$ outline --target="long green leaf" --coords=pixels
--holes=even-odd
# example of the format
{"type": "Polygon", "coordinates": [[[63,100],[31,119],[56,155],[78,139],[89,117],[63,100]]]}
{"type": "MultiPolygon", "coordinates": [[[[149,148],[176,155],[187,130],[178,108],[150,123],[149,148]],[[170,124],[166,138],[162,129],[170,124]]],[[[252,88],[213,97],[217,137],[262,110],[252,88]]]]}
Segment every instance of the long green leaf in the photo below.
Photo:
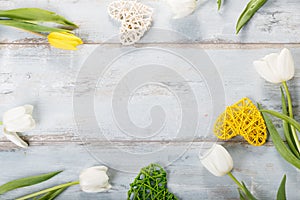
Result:
{"type": "Polygon", "coordinates": [[[57,32],[70,32],[69,30],[57,28],[49,27],[32,23],[28,22],[17,21],[13,20],[0,20],[0,24],[3,25],[9,26],[21,29],[32,32],[36,33],[40,33],[57,32]]]}
{"type": "Polygon", "coordinates": [[[279,188],[277,194],[277,200],[286,200],[286,192],[285,188],[286,182],[286,176],[285,174],[282,180],[279,188]]]}
{"type": "Polygon", "coordinates": [[[244,197],[243,191],[239,188],[238,187],[239,197],[240,195],[240,200],[246,200],[245,195],[244,197]]]}
{"type": "Polygon", "coordinates": [[[248,200],[257,200],[247,188],[245,184],[243,183],[245,182],[241,182],[243,187],[243,191],[245,195],[244,194],[244,198],[246,198],[248,200]]]}
{"type": "Polygon", "coordinates": [[[63,171],[57,171],[49,173],[35,176],[32,176],[24,178],[14,180],[9,182],[5,184],[0,186],[0,195],[12,190],[19,188],[20,188],[37,184],[45,181],[53,177],[62,172],[63,171]]]}
{"type": "MultiPolygon", "coordinates": [[[[272,139],[275,146],[275,147],[279,153],[285,160],[299,169],[300,169],[300,161],[291,151],[285,144],[283,141],[274,125],[264,110],[261,110],[262,114],[264,119],[269,133],[272,139]]],[[[259,104],[259,108],[261,109],[261,107],[259,104]]]]}
{"type": "Polygon", "coordinates": [[[61,16],[56,14],[56,13],[38,8],[20,8],[18,9],[0,11],[0,17],[4,17],[7,18],[20,20],[25,21],[44,22],[51,22],[69,26],[75,28],[79,27],[77,25],[61,16]]]}
{"type": "Polygon", "coordinates": [[[299,131],[300,131],[300,125],[297,121],[290,117],[281,113],[275,111],[269,110],[261,110],[261,112],[264,112],[272,115],[276,117],[286,121],[293,126],[299,131]]]}
{"type": "Polygon", "coordinates": [[[65,190],[69,187],[63,187],[65,188],[60,188],[60,189],[49,192],[43,196],[37,199],[38,200],[52,200],[56,198],[58,196],[65,190]]]}
{"type": "Polygon", "coordinates": [[[246,7],[240,16],[236,25],[236,34],[238,34],[241,29],[253,16],[267,1],[268,0],[250,0],[246,7]]]}
{"type": "MultiPolygon", "coordinates": [[[[293,137],[291,137],[291,131],[289,123],[285,120],[281,120],[283,121],[283,125],[284,133],[286,139],[289,147],[292,151],[295,156],[299,158],[300,158],[299,155],[298,151],[297,151],[293,137]]],[[[281,97],[282,107],[282,111],[284,115],[288,116],[287,105],[284,93],[282,87],[280,87],[281,91],[281,97]]]]}

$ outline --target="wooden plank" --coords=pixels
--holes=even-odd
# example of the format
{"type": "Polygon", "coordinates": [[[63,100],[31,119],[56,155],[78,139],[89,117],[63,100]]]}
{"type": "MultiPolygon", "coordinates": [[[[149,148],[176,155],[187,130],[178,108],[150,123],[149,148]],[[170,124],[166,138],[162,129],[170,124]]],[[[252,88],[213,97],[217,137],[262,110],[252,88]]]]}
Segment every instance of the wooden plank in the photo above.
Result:
{"type": "MultiPolygon", "coordinates": [[[[160,1],[152,0],[143,0],[142,2],[154,8],[153,22],[153,27],[139,43],[235,43],[299,43],[300,25],[300,15],[299,11],[300,7],[298,0],[272,1],[268,1],[239,35],[235,35],[235,24],[239,16],[249,0],[234,1],[230,0],[225,2],[220,12],[217,11],[217,6],[215,1],[198,2],[198,7],[194,14],[183,19],[176,20],[172,19],[172,15],[167,5],[160,1]]],[[[5,0],[1,0],[0,5],[1,9],[11,9],[21,7],[38,7],[51,10],[63,15],[77,23],[81,28],[75,32],[87,43],[98,43],[109,42],[118,43],[117,37],[111,38],[117,35],[119,24],[111,19],[107,13],[107,6],[112,1],[106,0],[96,0],[88,1],[80,0],[76,1],[70,0],[50,0],[31,1],[13,0],[9,1],[5,0]]],[[[15,30],[5,27],[1,27],[1,43],[45,43],[46,41],[30,34],[15,30]]]]}
{"type": "MultiPolygon", "coordinates": [[[[86,149],[81,146],[69,143],[57,146],[38,146],[32,147],[25,151],[0,152],[1,161],[0,172],[1,179],[0,184],[13,179],[29,175],[62,169],[66,170],[63,173],[46,183],[29,188],[14,191],[0,197],[4,199],[11,199],[33,191],[60,183],[76,180],[80,171],[84,168],[99,164],[101,164],[90,156],[86,149]]],[[[233,158],[235,167],[233,173],[241,180],[245,181],[251,190],[260,199],[274,199],[281,179],[283,174],[287,174],[287,193],[289,199],[297,199],[299,190],[298,184],[300,177],[298,171],[289,165],[279,156],[274,147],[267,146],[261,147],[253,147],[245,145],[225,143],[225,147],[229,150],[233,158]]],[[[165,168],[168,172],[169,188],[173,192],[181,199],[238,199],[238,195],[235,184],[227,177],[215,177],[203,168],[198,158],[198,154],[201,149],[201,143],[194,143],[188,151],[174,162],[165,168]]],[[[109,145],[99,145],[94,147],[98,156],[108,154],[115,159],[115,166],[118,162],[122,170],[115,170],[110,167],[109,174],[113,188],[108,193],[88,194],[82,193],[77,185],[67,190],[59,199],[125,199],[130,184],[138,172],[138,167],[142,163],[128,162],[119,163],[119,151],[112,150],[109,145]],[[122,168],[133,169],[132,173],[125,172],[122,168]]],[[[172,144],[171,151],[166,155],[162,155],[170,158],[177,157],[177,148],[182,144],[172,144]]],[[[144,160],[141,154],[141,162],[160,162],[162,157],[154,157],[150,160],[144,160]]],[[[122,150],[130,150],[134,147],[129,143],[122,145],[122,150]]],[[[161,143],[156,143],[152,144],[152,150],[160,147],[161,143]]],[[[143,143],[135,144],[137,147],[146,145],[143,143]]]]}
{"type": "MultiPolygon", "coordinates": [[[[199,130],[193,134],[195,130],[191,127],[187,127],[188,134],[179,136],[174,135],[177,131],[175,127],[180,127],[180,109],[184,107],[190,110],[194,109],[187,100],[180,107],[173,93],[159,85],[143,88],[139,91],[133,93],[128,108],[132,122],[141,127],[148,125],[151,121],[150,109],[156,104],[162,106],[170,120],[161,133],[151,138],[139,138],[139,141],[152,140],[172,140],[213,139],[214,137],[208,129],[216,118],[210,110],[213,106],[210,100],[208,90],[204,84],[208,77],[202,77],[190,66],[172,54],[161,53],[161,49],[173,50],[176,54],[180,49],[187,53],[192,62],[199,60],[200,71],[204,69],[209,62],[213,63],[223,82],[226,100],[220,104],[230,105],[245,96],[261,103],[268,108],[280,110],[280,96],[278,86],[266,82],[259,77],[252,65],[252,61],[272,52],[278,52],[281,47],[276,48],[240,49],[206,49],[205,51],[210,60],[197,59],[203,52],[202,48],[195,45],[188,45],[172,46],[160,45],[141,47],[120,48],[113,45],[108,45],[105,51],[117,50],[123,53],[131,51],[132,53],[125,56],[113,65],[103,80],[105,84],[100,85],[95,83],[95,73],[97,81],[100,76],[94,71],[83,75],[76,81],[77,76],[84,62],[95,49],[95,45],[84,45],[79,51],[71,52],[52,49],[44,45],[28,45],[24,46],[12,45],[0,45],[1,60],[0,79],[0,112],[2,113],[9,108],[26,103],[35,104],[34,118],[38,119],[36,129],[24,134],[29,136],[58,135],[72,135],[77,134],[88,139],[109,140],[132,140],[130,136],[124,134],[114,121],[112,113],[111,101],[113,92],[120,81],[120,76],[140,64],[155,63],[165,64],[185,78],[187,83],[193,90],[198,101],[199,115],[199,130]],[[82,115],[74,121],[74,99],[80,99],[88,94],[93,94],[96,114],[90,113],[86,116],[82,115]],[[96,118],[98,125],[93,127],[91,120],[96,118]]],[[[177,93],[184,93],[186,88],[177,79],[169,80],[166,74],[161,77],[168,82],[157,82],[166,85],[177,93]]],[[[292,93],[294,95],[295,113],[297,113],[299,93],[295,92],[299,90],[299,70],[296,71],[295,80],[290,81],[292,93]]],[[[291,49],[295,59],[295,66],[299,69],[300,63],[300,48],[296,47],[291,49]]],[[[99,65],[108,63],[110,58],[105,53],[99,55],[99,65]]],[[[128,92],[126,88],[122,88],[121,94],[128,92]]],[[[215,114],[219,114],[223,107],[217,109],[215,114]]],[[[187,118],[190,120],[195,116],[191,116],[187,118]]],[[[131,83],[129,79],[126,84],[131,83]]],[[[88,106],[92,104],[82,104],[88,106]]]]}

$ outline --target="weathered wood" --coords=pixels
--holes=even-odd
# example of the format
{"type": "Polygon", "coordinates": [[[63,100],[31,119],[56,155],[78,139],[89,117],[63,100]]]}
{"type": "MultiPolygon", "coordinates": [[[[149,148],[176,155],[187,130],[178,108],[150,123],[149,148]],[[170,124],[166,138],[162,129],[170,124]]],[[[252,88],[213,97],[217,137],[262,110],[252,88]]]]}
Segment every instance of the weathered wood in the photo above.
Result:
{"type": "MultiPolygon", "coordinates": [[[[141,167],[153,162],[158,162],[166,166],[169,176],[169,188],[181,199],[238,199],[236,187],[228,177],[215,177],[205,170],[199,161],[198,154],[217,140],[209,129],[215,119],[205,82],[214,83],[214,80],[205,80],[219,74],[224,87],[225,101],[219,104],[229,105],[245,96],[262,103],[267,108],[280,110],[280,100],[279,87],[266,82],[259,77],[252,66],[252,61],[272,52],[277,52],[284,47],[290,48],[295,59],[296,73],[295,78],[289,82],[294,101],[296,118],[300,120],[299,112],[300,30],[300,5],[298,0],[278,0],[268,1],[239,35],[235,35],[235,22],[248,0],[235,1],[231,0],[225,1],[221,11],[217,12],[216,1],[198,2],[198,8],[194,14],[183,19],[173,20],[167,6],[161,0],[141,1],[154,8],[154,25],[141,41],[133,47],[121,47],[117,37],[119,24],[110,19],[106,11],[109,0],[76,1],[70,0],[42,0],[36,1],[0,0],[0,9],[11,9],[19,7],[37,7],[52,10],[79,24],[80,28],[75,32],[87,43],[79,47],[78,51],[63,51],[50,47],[45,39],[11,28],[0,26],[0,115],[9,108],[27,103],[33,104],[35,108],[33,115],[37,122],[36,129],[22,134],[31,146],[25,150],[18,148],[0,135],[0,184],[17,178],[62,169],[66,170],[51,181],[33,187],[14,191],[0,197],[0,199],[13,199],[18,196],[60,183],[76,180],[80,171],[84,168],[99,164],[105,164],[110,168],[109,173],[112,190],[106,193],[96,194],[82,193],[77,185],[62,194],[58,199],[125,199],[129,186],[141,167]],[[171,74],[164,71],[160,77],[161,85],[151,85],[139,88],[129,97],[128,111],[132,122],[142,128],[150,124],[152,119],[150,109],[155,105],[159,105],[165,110],[167,122],[159,134],[151,135],[153,128],[148,132],[126,132],[134,135],[126,135],[115,122],[111,111],[112,95],[122,76],[136,67],[152,64],[153,69],[161,64],[178,73],[186,80],[171,79],[171,74]],[[191,114],[194,108],[188,100],[179,105],[171,90],[185,95],[187,85],[194,89],[199,108],[199,129],[195,132],[194,128],[187,126],[186,134],[176,135],[180,120],[180,109],[187,108],[191,114]],[[95,68],[85,74],[82,70],[93,52],[99,50],[99,69],[95,68]],[[112,65],[108,65],[113,59],[112,54],[116,53],[129,53],[117,59],[112,65]],[[94,105],[94,112],[84,113],[78,112],[78,108],[91,109],[90,105],[94,105]],[[103,77],[99,73],[104,65],[109,67],[103,77]],[[206,71],[205,66],[213,67],[214,71],[206,71]],[[76,102],[82,103],[85,107],[77,107],[76,102]],[[98,44],[105,43],[103,51],[98,44]],[[200,69],[202,77],[194,69],[200,69]],[[186,57],[185,62],[180,56],[186,57]],[[195,64],[193,68],[189,63],[195,64]],[[167,53],[162,50],[172,51],[167,53]]],[[[259,199],[274,199],[283,174],[287,174],[287,191],[288,199],[299,199],[299,189],[300,173],[280,157],[270,140],[262,147],[250,147],[243,139],[239,137],[225,143],[234,160],[234,174],[246,183],[259,199]]],[[[133,79],[128,79],[117,97],[124,98],[133,79]]],[[[275,119],[279,128],[281,122],[275,119]]],[[[194,117],[189,116],[192,123],[194,117]]]]}
{"type": "MultiPolygon", "coordinates": [[[[131,140],[120,132],[119,128],[114,124],[110,110],[112,93],[120,80],[120,74],[135,64],[160,63],[165,64],[172,68],[178,66],[178,62],[182,63],[182,68],[177,68],[182,76],[188,77],[188,82],[195,91],[195,95],[200,99],[198,106],[203,109],[200,113],[199,120],[201,124],[195,137],[189,134],[177,140],[196,138],[214,138],[207,130],[207,126],[210,121],[210,117],[217,118],[210,113],[211,102],[202,78],[196,73],[190,73],[191,67],[174,57],[174,55],[165,53],[161,55],[159,48],[173,49],[175,53],[178,47],[162,45],[151,46],[147,48],[122,48],[123,52],[135,50],[131,55],[123,58],[115,65],[110,68],[114,71],[110,75],[109,79],[105,79],[105,85],[94,84],[93,73],[85,74],[76,81],[77,76],[85,60],[96,47],[92,45],[83,45],[79,51],[69,52],[51,49],[43,45],[27,45],[26,47],[15,45],[1,45],[0,52],[2,56],[0,73],[1,113],[14,106],[29,103],[35,105],[34,116],[37,120],[38,125],[35,130],[25,133],[25,135],[74,134],[78,133],[73,111],[74,98],[80,98],[89,93],[95,94],[96,117],[102,128],[103,136],[108,136],[110,140],[131,140]],[[85,89],[77,91],[77,86],[85,89]],[[141,51],[144,56],[141,60],[141,51]]],[[[227,105],[231,104],[245,96],[261,103],[268,108],[280,110],[280,96],[278,86],[266,82],[258,76],[252,65],[253,60],[258,59],[267,53],[278,52],[281,48],[235,49],[223,49],[215,48],[206,50],[207,54],[219,73],[224,84],[224,89],[226,96],[226,102],[220,102],[227,105]]],[[[155,86],[132,94],[133,102],[127,105],[131,116],[140,118],[132,118],[133,122],[143,126],[151,121],[149,110],[152,106],[151,101],[159,103],[166,111],[167,117],[171,117],[170,110],[179,109],[178,105],[173,94],[155,86]]],[[[99,136],[99,129],[89,126],[92,115],[77,120],[77,125],[81,126],[83,132],[89,133],[88,137],[104,140],[107,138],[99,136]]],[[[180,45],[180,48],[185,50],[189,55],[192,61],[203,52],[201,47],[180,45]]],[[[290,83],[295,105],[298,105],[299,94],[298,71],[295,78],[290,83]]],[[[165,134],[154,136],[151,140],[175,140],[172,134],[177,130],[165,129],[165,134]]],[[[295,59],[295,65],[299,70],[300,62],[300,48],[295,47],[291,49],[295,59]]],[[[185,91],[180,82],[171,80],[167,85],[180,92],[185,91]]],[[[107,55],[103,53],[99,62],[104,64],[109,62],[107,55]]],[[[110,44],[106,50],[112,50],[120,48],[110,44]]],[[[205,60],[203,64],[204,68],[209,61],[205,60]]],[[[180,106],[191,107],[184,103],[180,106]]],[[[180,120],[175,120],[173,126],[180,120]]],[[[96,75],[96,79],[101,76],[96,75]]],[[[221,113],[221,109],[216,112],[221,113]]]]}
{"type": "MultiPolygon", "coordinates": [[[[0,184],[15,178],[64,168],[66,172],[47,184],[43,184],[32,189],[18,190],[2,197],[8,199],[58,183],[75,180],[80,170],[98,163],[101,159],[108,163],[108,167],[115,167],[129,171],[136,171],[149,162],[162,162],[177,160],[167,167],[169,173],[170,189],[182,199],[234,199],[238,197],[235,186],[229,178],[217,178],[206,171],[201,165],[198,159],[198,154],[203,144],[212,144],[215,140],[213,134],[203,135],[201,131],[194,144],[189,149],[187,145],[191,142],[191,138],[173,138],[166,135],[164,137],[158,136],[148,139],[132,141],[121,137],[121,132],[108,126],[104,134],[111,134],[110,140],[100,136],[97,131],[87,126],[85,131],[92,133],[84,143],[77,137],[78,133],[73,117],[73,109],[72,100],[75,87],[77,74],[88,55],[95,50],[95,45],[83,45],[79,51],[69,52],[51,49],[44,45],[1,45],[0,52],[2,56],[0,77],[1,83],[1,112],[11,107],[25,103],[31,103],[35,105],[34,116],[39,124],[36,129],[24,134],[32,146],[27,150],[18,149],[3,138],[0,142],[1,148],[0,152],[1,162],[0,172],[1,180],[0,184]],[[150,151],[150,156],[140,158],[140,162],[136,157],[124,163],[123,156],[117,146],[123,151],[145,153],[150,151]],[[162,153],[159,157],[151,152],[167,145],[169,149],[162,153]],[[187,148],[187,152],[181,156],[182,150],[187,148]],[[93,157],[88,153],[87,148],[92,153],[93,157]],[[22,164],[22,169],[17,167],[22,164]]],[[[280,51],[281,45],[274,48],[234,48],[224,49],[217,45],[213,48],[208,48],[207,53],[221,75],[224,85],[226,97],[226,104],[232,103],[244,96],[248,96],[255,100],[259,101],[269,108],[280,109],[278,86],[267,83],[258,76],[252,66],[252,61],[268,53],[280,51]]],[[[298,190],[299,172],[289,165],[280,157],[271,143],[263,147],[249,147],[240,137],[226,144],[235,161],[235,173],[240,179],[245,181],[260,199],[271,199],[275,196],[280,180],[285,172],[288,176],[288,199],[298,199],[298,190]]],[[[124,199],[130,183],[136,174],[109,170],[112,179],[113,189],[107,193],[93,195],[83,194],[76,185],[64,193],[59,199],[89,199],[93,198],[114,199],[124,199]]],[[[201,45],[181,45],[175,46],[186,50],[193,56],[197,56],[201,50],[201,45]]],[[[93,75],[89,74],[78,83],[89,86],[82,92],[82,96],[90,91],[94,91],[93,80],[88,79],[93,75]]],[[[149,92],[136,93],[136,97],[145,97],[152,96],[161,97],[167,102],[168,93],[160,94],[149,92]]],[[[108,89],[120,79],[116,70],[106,84],[108,89]]],[[[299,98],[296,92],[299,88],[297,72],[295,79],[291,83],[295,100],[299,98]]],[[[300,49],[295,47],[291,49],[298,69],[300,49]]],[[[102,103],[109,102],[109,93],[103,93],[99,90],[96,96],[102,96],[102,103]]],[[[152,57],[159,58],[159,52],[150,54],[143,54],[146,62],[152,57]]],[[[153,45],[161,48],[174,47],[162,45],[153,45]]],[[[109,45],[108,49],[120,48],[114,45],[109,45]]],[[[88,123],[87,119],[82,119],[81,125],[88,123]]],[[[133,62],[131,55],[125,63],[133,62]]],[[[200,83],[196,80],[191,82],[194,86],[200,83]]],[[[188,73],[188,68],[182,71],[183,75],[188,73]]],[[[163,106],[175,106],[174,102],[163,106]]],[[[165,56],[166,61],[173,57],[165,56]]],[[[101,62],[108,58],[104,56],[101,62]]],[[[299,101],[293,101],[297,106],[299,101]]],[[[139,111],[133,111],[133,115],[139,111]]],[[[142,45],[138,50],[143,49],[142,45]]]]}
{"type": "MultiPolygon", "coordinates": [[[[160,42],[163,43],[169,42],[173,43],[184,42],[207,43],[295,43],[300,42],[298,35],[300,34],[300,15],[299,11],[300,7],[298,0],[278,0],[268,1],[260,11],[255,15],[251,21],[239,35],[235,35],[235,25],[238,18],[249,0],[241,0],[239,1],[229,0],[224,3],[220,12],[217,11],[216,1],[202,1],[198,3],[198,7],[194,14],[183,19],[176,20],[172,19],[172,15],[167,5],[162,1],[152,0],[148,1],[144,0],[144,3],[154,8],[153,25],[156,29],[151,29],[147,35],[139,42],[146,43],[160,42]],[[166,30],[171,30],[187,36],[191,40],[188,40],[184,37],[170,37],[170,31],[166,30]]],[[[38,7],[51,10],[63,15],[77,23],[81,27],[76,32],[87,43],[102,43],[108,40],[113,36],[118,34],[119,24],[110,18],[107,13],[107,6],[111,0],[97,0],[87,1],[81,0],[77,1],[69,0],[62,1],[58,0],[49,1],[45,0],[37,1],[31,1],[13,0],[11,1],[0,1],[0,5],[1,9],[11,9],[19,7],[38,7]]],[[[35,43],[46,42],[28,33],[24,33],[1,26],[1,43],[35,43]]],[[[118,42],[116,39],[111,42],[118,42]]]]}
{"type": "MultiPolygon", "coordinates": [[[[33,146],[26,151],[8,152],[0,152],[0,158],[6,162],[1,162],[0,176],[1,176],[0,184],[13,179],[21,177],[55,170],[64,169],[65,171],[47,183],[24,189],[11,192],[2,197],[5,199],[11,199],[26,193],[30,192],[59,183],[76,180],[80,171],[84,168],[99,164],[101,164],[91,157],[84,147],[73,144],[54,146],[51,145],[43,147],[39,146],[33,146]]],[[[289,199],[297,199],[299,191],[298,183],[300,178],[298,171],[286,163],[277,153],[274,147],[252,147],[245,145],[225,143],[225,147],[229,150],[233,158],[235,167],[233,172],[239,179],[244,181],[259,199],[274,199],[281,179],[283,174],[287,174],[287,193],[289,199]]],[[[203,168],[199,160],[198,155],[201,148],[201,143],[194,143],[188,151],[181,157],[173,163],[166,167],[168,173],[169,185],[170,190],[176,194],[181,199],[237,199],[238,195],[235,184],[227,177],[215,177],[203,168]]],[[[110,181],[114,188],[107,193],[95,194],[86,194],[80,191],[79,186],[74,186],[66,191],[59,199],[125,199],[130,184],[138,172],[138,169],[132,173],[111,169],[109,171],[110,181]]],[[[119,151],[113,151],[109,146],[103,146],[99,145],[94,147],[99,156],[108,154],[116,159],[116,165],[118,161],[119,151]]],[[[125,168],[136,169],[139,163],[129,161],[118,164],[125,168]]],[[[174,144],[172,149],[167,156],[171,159],[176,156],[176,150],[180,144],[174,144]]],[[[123,150],[129,150],[133,148],[131,144],[128,143],[122,146],[123,150]]],[[[161,147],[159,143],[152,144],[153,149],[161,147]]],[[[161,158],[153,158],[152,162],[159,162],[161,158]]],[[[137,147],[146,145],[142,143],[133,145],[137,147]]],[[[143,156],[141,156],[141,162],[143,162],[143,156]]]]}

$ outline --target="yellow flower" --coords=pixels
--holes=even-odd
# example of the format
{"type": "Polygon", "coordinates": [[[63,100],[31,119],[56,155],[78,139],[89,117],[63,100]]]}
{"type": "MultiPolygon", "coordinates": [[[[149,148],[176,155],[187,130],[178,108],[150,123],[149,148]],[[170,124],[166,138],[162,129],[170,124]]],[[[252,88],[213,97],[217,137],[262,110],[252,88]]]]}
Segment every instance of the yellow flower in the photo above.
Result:
{"type": "Polygon", "coordinates": [[[77,50],[77,45],[83,44],[82,40],[74,35],[70,33],[64,32],[51,32],[47,37],[50,44],[51,45],[54,47],[66,50],[77,50]]]}

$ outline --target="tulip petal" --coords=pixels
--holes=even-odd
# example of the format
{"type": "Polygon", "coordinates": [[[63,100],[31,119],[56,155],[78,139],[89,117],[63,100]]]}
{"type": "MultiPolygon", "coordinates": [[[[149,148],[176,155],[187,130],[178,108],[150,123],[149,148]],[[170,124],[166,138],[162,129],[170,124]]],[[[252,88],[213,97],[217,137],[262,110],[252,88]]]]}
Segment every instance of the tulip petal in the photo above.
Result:
{"type": "Polygon", "coordinates": [[[103,192],[108,190],[112,187],[111,186],[108,182],[109,178],[106,173],[106,172],[108,168],[104,166],[96,166],[94,167],[88,168],[84,170],[80,173],[79,180],[81,188],[84,192],[93,193],[99,192],[103,192]]]}
{"type": "Polygon", "coordinates": [[[269,69],[269,70],[273,72],[273,78],[275,83],[278,83],[282,82],[282,76],[279,68],[281,67],[279,66],[278,65],[278,60],[279,54],[277,53],[272,53],[268,55],[267,55],[262,59],[267,62],[269,69]]]}
{"type": "Polygon", "coordinates": [[[201,162],[206,169],[216,176],[223,176],[230,172],[232,170],[233,166],[233,162],[232,158],[225,148],[223,146],[216,144],[202,157],[200,157],[201,162]]]}
{"type": "Polygon", "coordinates": [[[3,114],[3,124],[5,124],[9,121],[17,119],[23,115],[26,114],[32,115],[33,110],[33,106],[28,104],[27,105],[16,107],[11,109],[7,111],[3,114]]]}
{"type": "Polygon", "coordinates": [[[281,75],[281,82],[289,80],[292,78],[293,78],[295,72],[294,65],[294,61],[290,51],[288,49],[284,48],[280,53],[278,59],[278,65],[277,63],[278,70],[281,75]]]}
{"type": "Polygon", "coordinates": [[[268,81],[274,83],[280,83],[286,81],[290,79],[294,76],[295,71],[293,58],[289,50],[285,48],[280,53],[280,54],[276,53],[272,53],[266,56],[260,60],[256,61],[253,63],[257,71],[260,75],[262,77],[268,81]]]}
{"type": "Polygon", "coordinates": [[[26,113],[26,110],[24,106],[21,106],[14,108],[7,111],[3,114],[3,123],[5,124],[9,121],[14,120],[18,118],[26,113]]]}
{"type": "Polygon", "coordinates": [[[276,75],[274,73],[272,69],[270,69],[270,68],[266,61],[258,60],[256,61],[254,61],[253,64],[256,70],[260,76],[269,82],[274,83],[279,83],[278,79],[276,79],[276,75]]]}
{"type": "Polygon", "coordinates": [[[167,2],[169,5],[171,9],[173,14],[174,14],[174,19],[182,18],[193,13],[196,8],[196,1],[194,0],[167,0],[167,2]]]}
{"type": "Polygon", "coordinates": [[[32,115],[33,111],[33,107],[34,108],[32,105],[28,104],[27,104],[23,106],[25,109],[25,113],[31,115],[32,115]]]}
{"type": "Polygon", "coordinates": [[[4,124],[6,128],[7,131],[12,132],[23,132],[34,129],[32,128],[35,128],[35,122],[31,115],[27,114],[23,114],[25,115],[19,117],[19,118],[12,120],[9,121],[4,124]]]}
{"type": "Polygon", "coordinates": [[[56,48],[57,48],[65,50],[77,50],[77,49],[74,45],[66,43],[65,42],[60,40],[52,39],[53,40],[49,40],[50,45],[56,48]]]}
{"type": "Polygon", "coordinates": [[[4,128],[3,130],[4,134],[8,140],[9,140],[18,146],[23,148],[27,148],[28,146],[28,144],[19,137],[16,132],[10,132],[8,131],[4,128]]]}
{"type": "Polygon", "coordinates": [[[277,66],[277,61],[279,54],[277,53],[272,53],[267,55],[262,59],[262,60],[266,61],[268,64],[270,68],[270,69],[277,68],[274,66],[277,66]]]}
{"type": "Polygon", "coordinates": [[[83,44],[82,40],[74,35],[70,33],[64,32],[51,32],[48,36],[48,40],[50,44],[51,45],[57,48],[63,49],[66,50],[77,50],[76,46],[83,44]]]}

